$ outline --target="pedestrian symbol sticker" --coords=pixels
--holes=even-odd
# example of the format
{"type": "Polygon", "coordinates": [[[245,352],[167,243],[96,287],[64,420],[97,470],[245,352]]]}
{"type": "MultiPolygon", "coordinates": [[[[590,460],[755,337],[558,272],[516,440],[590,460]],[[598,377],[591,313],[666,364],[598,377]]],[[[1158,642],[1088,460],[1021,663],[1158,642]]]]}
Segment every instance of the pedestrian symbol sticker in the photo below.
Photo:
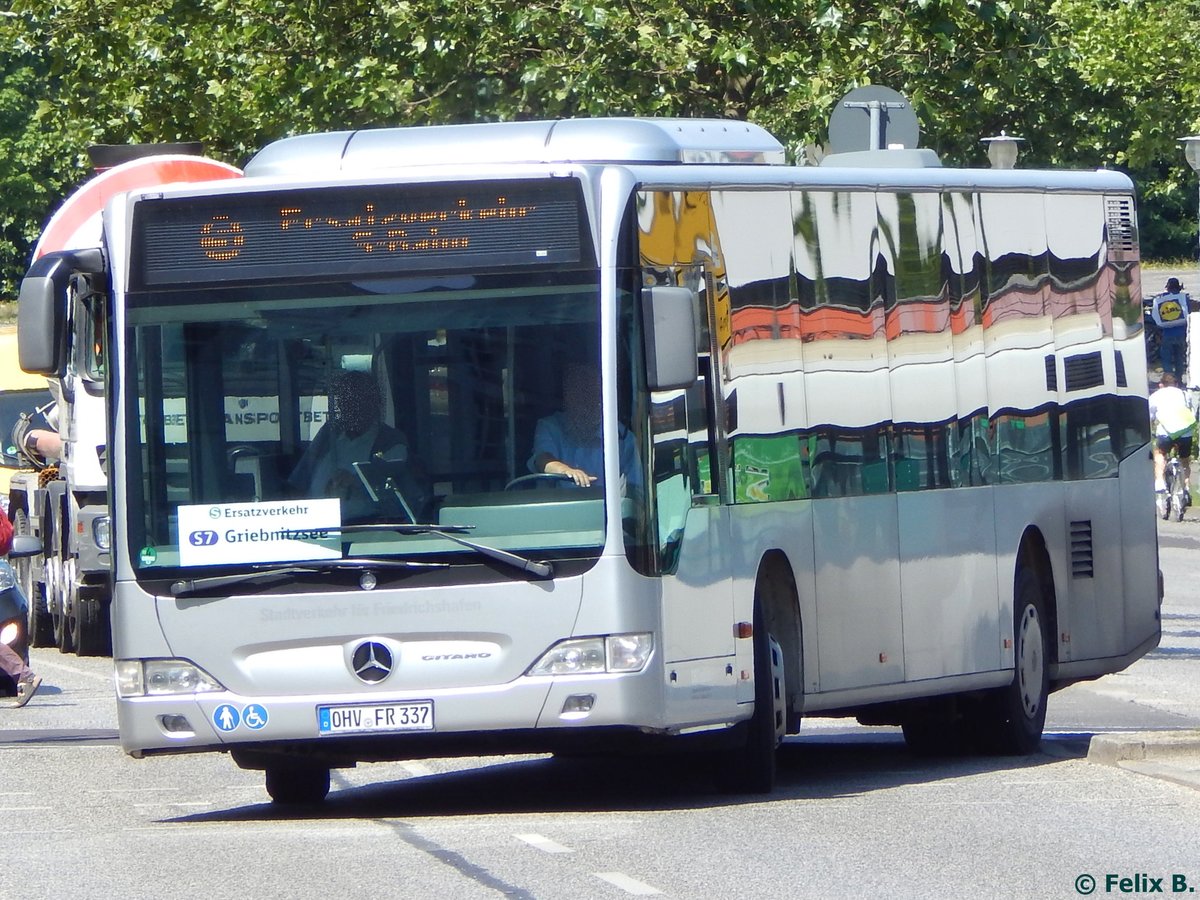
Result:
{"type": "Polygon", "coordinates": [[[218,729],[223,732],[232,732],[239,724],[241,717],[236,707],[229,704],[222,704],[214,710],[213,717],[213,722],[218,729]]]}
{"type": "Polygon", "coordinates": [[[242,712],[242,720],[247,727],[253,730],[260,730],[267,724],[268,718],[267,712],[263,706],[256,704],[250,704],[245,707],[242,712]]]}

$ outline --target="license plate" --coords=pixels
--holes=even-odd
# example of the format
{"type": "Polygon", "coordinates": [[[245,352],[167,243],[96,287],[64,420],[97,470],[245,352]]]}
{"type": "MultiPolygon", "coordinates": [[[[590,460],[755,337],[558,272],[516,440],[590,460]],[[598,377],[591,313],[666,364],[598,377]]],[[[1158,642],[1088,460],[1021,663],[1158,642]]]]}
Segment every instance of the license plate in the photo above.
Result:
{"type": "Polygon", "coordinates": [[[393,703],[322,706],[317,707],[319,735],[358,733],[412,731],[432,731],[434,727],[433,701],[410,701],[393,703]]]}

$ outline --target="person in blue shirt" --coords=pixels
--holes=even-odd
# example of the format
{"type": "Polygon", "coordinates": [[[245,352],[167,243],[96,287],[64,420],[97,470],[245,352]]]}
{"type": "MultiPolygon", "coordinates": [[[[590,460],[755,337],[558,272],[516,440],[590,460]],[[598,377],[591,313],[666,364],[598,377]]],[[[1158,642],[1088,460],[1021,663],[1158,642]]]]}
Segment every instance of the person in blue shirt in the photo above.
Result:
{"type": "Polygon", "coordinates": [[[1177,383],[1183,384],[1186,360],[1188,314],[1194,305],[1189,295],[1185,293],[1179,280],[1173,276],[1166,281],[1165,291],[1152,298],[1150,312],[1153,322],[1160,329],[1161,337],[1160,352],[1163,371],[1173,375],[1177,383]]]}
{"type": "MultiPolygon", "coordinates": [[[[595,366],[572,364],[565,371],[562,388],[562,409],[538,421],[535,431],[532,454],[527,464],[531,472],[561,475],[578,487],[603,486],[602,410],[599,374],[595,366]]],[[[622,425],[618,425],[620,448],[620,468],[624,494],[629,495],[641,490],[641,472],[632,434],[622,425]]]]}

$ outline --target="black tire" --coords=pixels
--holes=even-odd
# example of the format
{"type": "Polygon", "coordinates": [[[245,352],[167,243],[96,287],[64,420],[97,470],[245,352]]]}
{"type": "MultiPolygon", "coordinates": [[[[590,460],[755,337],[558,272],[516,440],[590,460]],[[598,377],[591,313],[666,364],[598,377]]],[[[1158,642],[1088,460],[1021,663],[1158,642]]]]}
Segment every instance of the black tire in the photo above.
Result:
{"type": "Polygon", "coordinates": [[[47,566],[56,565],[56,584],[48,576],[45,581],[47,593],[53,592],[58,596],[54,599],[47,595],[47,603],[51,610],[51,614],[54,643],[62,653],[70,653],[74,651],[72,628],[65,607],[65,584],[61,583],[65,580],[66,572],[60,557],[54,557],[47,560],[47,566]]]}
{"type": "Polygon", "coordinates": [[[106,656],[111,654],[111,635],[109,613],[109,604],[101,598],[80,596],[76,599],[74,615],[70,617],[73,645],[78,656],[106,656]]]}
{"type": "Polygon", "coordinates": [[[966,748],[966,737],[962,718],[949,703],[941,703],[930,709],[916,711],[902,720],[901,727],[908,750],[916,757],[940,757],[961,755],[966,748]]]}
{"type": "Polygon", "coordinates": [[[1014,596],[1014,674],[1012,684],[985,697],[978,709],[978,734],[981,751],[1006,755],[1028,755],[1038,751],[1044,727],[1049,689],[1049,653],[1044,591],[1039,579],[1031,569],[1021,567],[1016,574],[1014,596]]]}
{"type": "MultiPolygon", "coordinates": [[[[29,605],[27,628],[29,645],[35,647],[45,647],[54,646],[53,624],[40,585],[33,581],[34,560],[30,558],[13,559],[13,565],[19,585],[29,605]]],[[[32,535],[32,530],[26,509],[17,508],[13,516],[14,535],[32,535]]]]}
{"type": "Polygon", "coordinates": [[[720,790],[730,793],[767,794],[774,789],[777,771],[777,749],[782,725],[778,717],[783,714],[777,709],[786,696],[783,674],[783,666],[779,645],[770,636],[760,600],[756,599],[753,624],[755,693],[754,713],[748,721],[740,726],[741,732],[736,746],[719,754],[717,761],[716,780],[720,790]]]}
{"type": "Polygon", "coordinates": [[[902,721],[902,730],[906,745],[910,752],[917,756],[926,757],[942,755],[945,751],[945,730],[940,727],[943,723],[927,718],[915,718],[902,721]]]}
{"type": "Polygon", "coordinates": [[[1172,497],[1171,502],[1172,510],[1175,520],[1181,522],[1183,519],[1186,506],[1186,498],[1182,482],[1181,476],[1177,475],[1175,483],[1172,490],[1172,497]]]}
{"type": "Polygon", "coordinates": [[[330,770],[322,766],[281,763],[269,766],[265,769],[265,785],[272,802],[278,805],[309,805],[324,802],[330,787],[330,770]]]}

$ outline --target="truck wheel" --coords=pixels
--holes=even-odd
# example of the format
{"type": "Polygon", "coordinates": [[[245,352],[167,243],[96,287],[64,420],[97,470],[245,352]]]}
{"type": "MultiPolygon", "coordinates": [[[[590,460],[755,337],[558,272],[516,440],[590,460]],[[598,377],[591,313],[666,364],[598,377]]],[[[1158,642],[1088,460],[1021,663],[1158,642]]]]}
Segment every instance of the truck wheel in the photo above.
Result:
{"type": "MultiPolygon", "coordinates": [[[[28,640],[30,645],[36,647],[54,646],[53,623],[40,585],[33,581],[34,559],[28,558],[13,560],[13,565],[21,590],[29,604],[28,613],[28,640]]],[[[13,517],[14,535],[32,535],[32,530],[26,509],[17,508],[13,517]]]]}
{"type": "Polygon", "coordinates": [[[78,656],[103,656],[111,654],[111,637],[109,617],[109,606],[102,598],[92,597],[82,597],[77,595],[74,600],[74,614],[69,618],[72,625],[72,639],[78,656]]]}
{"type": "Polygon", "coordinates": [[[53,628],[54,642],[62,653],[70,653],[74,650],[66,606],[66,597],[64,589],[64,570],[62,558],[56,555],[47,558],[45,565],[45,590],[53,628]]]}
{"type": "Polygon", "coordinates": [[[282,805],[320,804],[326,798],[330,785],[330,769],[320,766],[280,763],[267,766],[265,773],[266,789],[274,804],[282,805]]]}

